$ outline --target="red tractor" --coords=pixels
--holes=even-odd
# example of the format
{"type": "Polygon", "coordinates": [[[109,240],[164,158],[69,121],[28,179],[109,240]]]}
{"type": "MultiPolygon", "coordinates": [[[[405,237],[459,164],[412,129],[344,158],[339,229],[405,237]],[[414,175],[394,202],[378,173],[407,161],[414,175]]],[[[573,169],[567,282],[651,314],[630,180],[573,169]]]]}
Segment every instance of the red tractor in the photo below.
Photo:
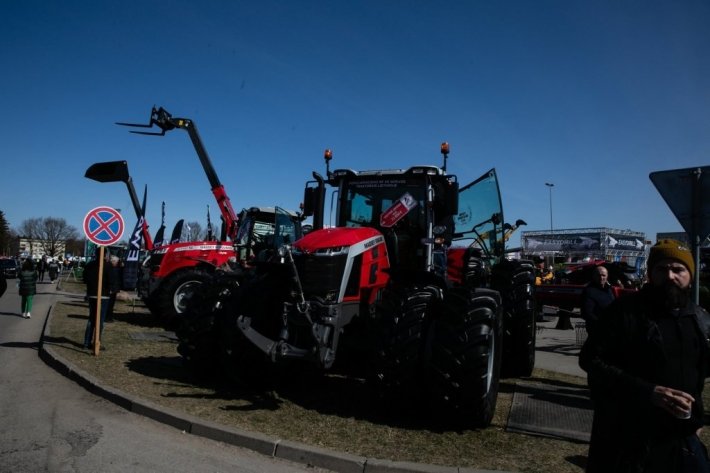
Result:
{"type": "MultiPolygon", "coordinates": [[[[534,304],[534,270],[531,263],[504,260],[504,234],[511,226],[504,224],[496,175],[493,169],[466,187],[459,188],[456,176],[447,174],[445,167],[417,166],[404,170],[355,171],[347,169],[329,171],[330,152],[326,152],[326,179],[317,173],[305,188],[304,215],[313,216],[313,230],[296,242],[282,245],[277,256],[257,264],[254,274],[240,285],[213,283],[210,295],[202,298],[203,304],[185,318],[192,326],[179,331],[179,350],[189,364],[210,363],[209,355],[220,357],[220,363],[242,380],[256,367],[254,353],[273,363],[309,362],[325,370],[355,366],[385,394],[422,392],[442,413],[476,426],[487,426],[493,417],[502,365],[510,373],[529,376],[534,364],[535,309],[534,304]],[[335,227],[324,227],[326,188],[330,187],[336,202],[335,227]]],[[[448,156],[448,145],[441,150],[448,156]]]]}
{"type": "MultiPolygon", "coordinates": [[[[186,118],[174,118],[165,109],[153,107],[149,124],[117,123],[121,125],[145,128],[158,127],[161,132],[130,131],[137,134],[163,136],[166,132],[177,128],[187,130],[210,184],[212,192],[220,209],[223,229],[220,241],[198,241],[176,242],[153,246],[145,223],[143,232],[149,254],[143,263],[143,272],[139,282],[138,291],[151,312],[162,317],[171,318],[185,311],[187,301],[197,287],[210,280],[216,268],[228,266],[246,267],[268,243],[275,244],[285,235],[273,235],[277,220],[287,219],[291,225],[280,225],[281,231],[289,231],[288,240],[293,241],[301,236],[300,215],[278,208],[252,207],[244,210],[237,216],[212,164],[193,121],[186,118]]],[[[86,177],[102,182],[126,182],[138,218],[143,217],[144,210],[139,205],[125,161],[92,164],[86,173],[86,177]]]]}

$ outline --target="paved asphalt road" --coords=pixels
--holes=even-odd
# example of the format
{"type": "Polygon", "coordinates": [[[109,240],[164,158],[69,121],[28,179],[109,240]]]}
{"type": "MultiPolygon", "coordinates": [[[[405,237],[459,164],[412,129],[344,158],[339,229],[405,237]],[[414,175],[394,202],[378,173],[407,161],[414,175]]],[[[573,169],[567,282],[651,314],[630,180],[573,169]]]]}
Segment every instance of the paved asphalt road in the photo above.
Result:
{"type": "Polygon", "coordinates": [[[8,280],[8,290],[0,299],[0,472],[175,472],[316,472],[321,470],[264,456],[255,452],[191,435],[127,411],[103,399],[93,395],[47,366],[38,356],[40,335],[50,307],[59,297],[54,284],[38,284],[31,320],[20,317],[20,301],[14,280],[8,280]]]}

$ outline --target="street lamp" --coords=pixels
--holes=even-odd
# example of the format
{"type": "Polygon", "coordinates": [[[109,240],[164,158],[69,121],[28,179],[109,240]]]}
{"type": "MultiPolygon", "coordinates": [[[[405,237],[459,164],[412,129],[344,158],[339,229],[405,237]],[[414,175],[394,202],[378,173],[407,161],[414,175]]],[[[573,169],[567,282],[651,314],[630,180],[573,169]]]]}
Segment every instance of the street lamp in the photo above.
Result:
{"type": "Polygon", "coordinates": [[[550,230],[552,234],[553,232],[553,227],[552,206],[552,189],[554,185],[555,184],[546,182],[545,184],[549,189],[549,199],[550,219],[550,230]]]}
{"type": "MultiPolygon", "coordinates": [[[[556,324],[555,329],[566,330],[573,329],[571,322],[571,317],[568,312],[564,311],[558,311],[558,319],[556,324]]],[[[550,230],[551,236],[553,233],[552,203],[552,189],[555,184],[547,182],[545,184],[549,190],[549,197],[550,219],[550,230]]],[[[554,259],[555,251],[552,251],[551,259],[552,259],[550,267],[554,264],[554,259]]]]}

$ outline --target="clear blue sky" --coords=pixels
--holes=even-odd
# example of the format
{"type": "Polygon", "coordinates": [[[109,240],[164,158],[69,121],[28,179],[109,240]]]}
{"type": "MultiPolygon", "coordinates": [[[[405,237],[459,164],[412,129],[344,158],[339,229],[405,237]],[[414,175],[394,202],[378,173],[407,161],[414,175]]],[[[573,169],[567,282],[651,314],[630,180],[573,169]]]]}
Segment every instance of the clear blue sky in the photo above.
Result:
{"type": "Polygon", "coordinates": [[[159,225],[161,202],[165,200],[168,229],[180,218],[205,224],[208,204],[215,222],[219,212],[186,132],[176,130],[161,138],[132,135],[114,121],[146,122],[153,104],[194,121],[236,210],[256,204],[297,208],[312,170],[323,172],[322,150],[334,149],[333,168],[377,169],[441,163],[439,143],[451,143],[448,170],[466,183],[493,167],[497,168],[507,220],[526,219],[529,230],[546,230],[551,222],[547,182],[553,183],[552,204],[554,228],[608,227],[641,231],[653,241],[657,232],[682,230],[648,178],[649,172],[710,164],[710,3],[704,0],[672,1],[412,1],[73,1],[51,2],[30,0],[3,2],[0,20],[0,87],[2,179],[0,205],[13,229],[30,217],[62,217],[80,231],[87,211],[102,204],[122,209],[129,230],[136,220],[124,185],[96,183],[83,177],[88,166],[97,161],[127,160],[139,195],[148,184],[148,218],[153,234],[159,225]]]}

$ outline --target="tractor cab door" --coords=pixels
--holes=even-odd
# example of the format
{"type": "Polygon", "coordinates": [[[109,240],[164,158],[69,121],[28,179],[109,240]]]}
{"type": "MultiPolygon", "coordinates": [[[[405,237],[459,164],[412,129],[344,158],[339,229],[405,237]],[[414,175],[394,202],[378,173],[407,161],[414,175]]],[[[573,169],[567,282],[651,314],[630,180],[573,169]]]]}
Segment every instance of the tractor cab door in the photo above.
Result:
{"type": "Polygon", "coordinates": [[[486,257],[493,259],[503,254],[504,240],[503,213],[498,181],[495,169],[491,169],[477,179],[460,189],[459,194],[458,214],[454,216],[454,237],[452,246],[461,247],[472,247],[481,249],[486,257]]]}

